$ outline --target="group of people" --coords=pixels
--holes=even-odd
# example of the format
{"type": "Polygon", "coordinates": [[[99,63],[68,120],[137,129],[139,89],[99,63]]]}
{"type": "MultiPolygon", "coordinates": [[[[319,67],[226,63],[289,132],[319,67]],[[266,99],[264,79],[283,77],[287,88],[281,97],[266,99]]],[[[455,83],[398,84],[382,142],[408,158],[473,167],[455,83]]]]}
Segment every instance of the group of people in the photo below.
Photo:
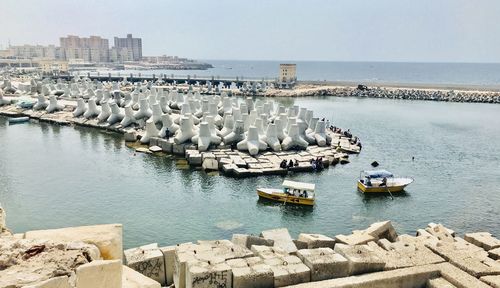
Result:
{"type": "Polygon", "coordinates": [[[300,165],[299,164],[298,160],[295,160],[295,163],[291,158],[288,163],[287,160],[284,159],[280,164],[280,168],[284,169],[288,169],[292,167],[296,167],[300,165]]]}
{"type": "MultiPolygon", "coordinates": [[[[382,179],[380,185],[379,183],[378,187],[387,187],[387,179],[386,177],[382,177],[384,178],[382,179]]],[[[365,181],[364,181],[366,185],[366,186],[370,187],[373,186],[373,185],[370,178],[368,177],[366,177],[365,181]]]]}
{"type": "Polygon", "coordinates": [[[306,190],[300,191],[302,190],[296,189],[294,189],[290,190],[289,188],[285,188],[284,191],[284,193],[291,196],[300,197],[308,198],[308,194],[306,190]]]}
{"type": "Polygon", "coordinates": [[[323,157],[317,157],[316,159],[312,158],[310,161],[310,163],[314,170],[320,170],[324,168],[323,159],[323,157]]]}

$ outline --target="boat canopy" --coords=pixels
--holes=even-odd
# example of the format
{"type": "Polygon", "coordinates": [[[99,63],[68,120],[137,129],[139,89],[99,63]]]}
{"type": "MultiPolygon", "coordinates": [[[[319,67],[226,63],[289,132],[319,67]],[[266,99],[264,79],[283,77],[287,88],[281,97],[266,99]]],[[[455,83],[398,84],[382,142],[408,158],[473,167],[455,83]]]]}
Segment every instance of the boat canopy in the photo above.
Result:
{"type": "Polygon", "coordinates": [[[385,178],[394,177],[394,175],[390,172],[386,170],[373,170],[371,171],[364,171],[365,175],[369,178],[382,178],[387,177],[385,178]]]}
{"type": "Polygon", "coordinates": [[[287,180],[284,180],[282,186],[286,188],[302,190],[313,192],[315,191],[315,184],[309,183],[299,182],[287,180]]]}

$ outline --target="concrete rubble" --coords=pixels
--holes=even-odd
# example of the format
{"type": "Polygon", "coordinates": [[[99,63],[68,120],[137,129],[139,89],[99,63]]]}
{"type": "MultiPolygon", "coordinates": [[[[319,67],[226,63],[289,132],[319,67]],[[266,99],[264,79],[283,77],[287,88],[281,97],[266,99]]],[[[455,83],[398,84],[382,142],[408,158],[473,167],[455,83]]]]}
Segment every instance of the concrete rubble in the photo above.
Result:
{"type": "Polygon", "coordinates": [[[163,247],[154,243],[122,251],[122,226],[118,224],[100,225],[33,231],[17,234],[13,234],[4,227],[4,232],[0,237],[0,288],[28,287],[37,288],[106,288],[211,287],[249,288],[254,287],[385,287],[500,287],[500,263],[495,247],[499,240],[494,235],[484,232],[468,233],[462,238],[441,224],[430,223],[428,227],[416,231],[415,236],[404,234],[398,236],[390,221],[376,222],[363,230],[355,230],[351,235],[369,235],[373,239],[363,244],[349,244],[339,235],[334,237],[318,234],[299,234],[299,239],[293,239],[286,228],[262,231],[261,237],[242,234],[234,234],[231,240],[202,240],[163,247]]]}

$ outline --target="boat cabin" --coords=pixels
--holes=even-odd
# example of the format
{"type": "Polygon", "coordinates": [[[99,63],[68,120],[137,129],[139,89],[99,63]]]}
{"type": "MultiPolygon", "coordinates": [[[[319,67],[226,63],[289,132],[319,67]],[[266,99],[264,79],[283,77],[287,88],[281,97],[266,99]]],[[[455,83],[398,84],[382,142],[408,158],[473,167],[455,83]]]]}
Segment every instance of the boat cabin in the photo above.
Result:
{"type": "Polygon", "coordinates": [[[315,188],[315,184],[309,183],[299,182],[287,180],[284,180],[283,185],[282,183],[284,193],[291,196],[307,198],[314,198],[315,188]]]}

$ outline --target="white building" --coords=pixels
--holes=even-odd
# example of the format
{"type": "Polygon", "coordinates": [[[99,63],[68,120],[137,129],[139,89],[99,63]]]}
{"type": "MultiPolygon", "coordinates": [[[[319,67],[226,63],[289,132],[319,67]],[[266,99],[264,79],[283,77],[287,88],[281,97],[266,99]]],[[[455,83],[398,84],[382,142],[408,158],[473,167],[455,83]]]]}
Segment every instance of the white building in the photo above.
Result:
{"type": "Polygon", "coordinates": [[[296,73],[296,64],[280,64],[280,71],[278,81],[278,87],[281,88],[291,88],[295,85],[297,80],[296,73]]]}

